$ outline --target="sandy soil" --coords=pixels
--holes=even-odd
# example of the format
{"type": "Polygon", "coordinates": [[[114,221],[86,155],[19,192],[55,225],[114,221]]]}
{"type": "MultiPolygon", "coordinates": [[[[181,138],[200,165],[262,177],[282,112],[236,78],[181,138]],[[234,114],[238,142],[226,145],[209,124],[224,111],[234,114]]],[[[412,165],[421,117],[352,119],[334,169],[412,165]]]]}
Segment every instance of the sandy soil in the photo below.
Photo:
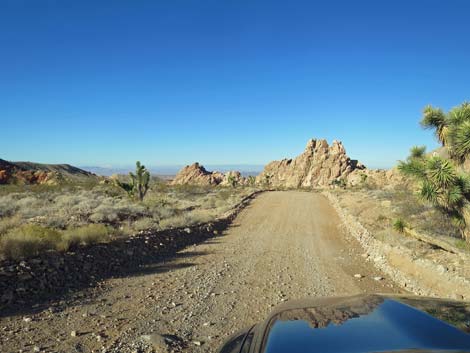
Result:
{"type": "Polygon", "coordinates": [[[226,233],[201,244],[183,250],[173,258],[142,269],[140,275],[106,280],[100,286],[74,295],[45,308],[32,308],[24,313],[0,318],[0,352],[160,352],[157,336],[152,336],[153,344],[142,336],[154,334],[171,335],[176,352],[181,349],[187,352],[214,352],[227,336],[240,329],[262,320],[277,304],[290,299],[323,296],[336,296],[366,292],[399,292],[398,287],[364,260],[362,249],[355,239],[343,233],[338,216],[325,197],[319,194],[304,192],[271,192],[260,195],[238,217],[226,233]]]}

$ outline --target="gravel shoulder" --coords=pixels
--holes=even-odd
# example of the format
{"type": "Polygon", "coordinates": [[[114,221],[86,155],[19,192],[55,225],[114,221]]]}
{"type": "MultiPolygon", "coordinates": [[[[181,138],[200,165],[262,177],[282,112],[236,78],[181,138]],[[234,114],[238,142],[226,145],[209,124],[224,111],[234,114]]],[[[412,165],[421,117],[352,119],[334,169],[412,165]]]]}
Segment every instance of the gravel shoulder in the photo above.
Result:
{"type": "Polygon", "coordinates": [[[316,193],[291,191],[265,193],[258,196],[235,220],[231,227],[224,233],[203,243],[185,249],[169,260],[143,268],[139,275],[108,279],[95,288],[59,302],[47,309],[32,314],[0,318],[0,352],[153,352],[161,344],[153,333],[168,335],[175,351],[196,352],[213,352],[227,336],[240,329],[262,320],[277,304],[290,299],[378,292],[401,292],[395,284],[366,261],[361,245],[343,230],[338,215],[323,195],[316,193]]]}

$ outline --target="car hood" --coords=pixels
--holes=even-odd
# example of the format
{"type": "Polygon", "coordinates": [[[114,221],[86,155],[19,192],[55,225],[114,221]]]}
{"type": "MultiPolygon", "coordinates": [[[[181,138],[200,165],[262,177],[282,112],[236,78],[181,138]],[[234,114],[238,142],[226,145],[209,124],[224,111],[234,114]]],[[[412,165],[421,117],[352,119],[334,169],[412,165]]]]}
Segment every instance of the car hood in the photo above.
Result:
{"type": "Polygon", "coordinates": [[[254,340],[251,352],[278,353],[307,353],[311,352],[334,353],[354,353],[400,351],[470,351],[470,307],[468,303],[423,298],[376,295],[362,295],[346,298],[328,298],[312,300],[295,301],[278,307],[257,330],[259,334],[254,340]]]}

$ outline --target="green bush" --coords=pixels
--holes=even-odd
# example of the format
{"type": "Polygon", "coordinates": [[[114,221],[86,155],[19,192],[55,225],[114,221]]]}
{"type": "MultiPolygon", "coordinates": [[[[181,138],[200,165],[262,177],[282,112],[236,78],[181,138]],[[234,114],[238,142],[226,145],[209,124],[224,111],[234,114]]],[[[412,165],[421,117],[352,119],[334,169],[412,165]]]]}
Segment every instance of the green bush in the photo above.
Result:
{"type": "Polygon", "coordinates": [[[5,258],[11,258],[15,259],[34,256],[46,250],[56,249],[61,240],[61,234],[56,230],[32,224],[27,224],[15,229],[11,230],[5,235],[0,238],[0,254],[5,258]]]}

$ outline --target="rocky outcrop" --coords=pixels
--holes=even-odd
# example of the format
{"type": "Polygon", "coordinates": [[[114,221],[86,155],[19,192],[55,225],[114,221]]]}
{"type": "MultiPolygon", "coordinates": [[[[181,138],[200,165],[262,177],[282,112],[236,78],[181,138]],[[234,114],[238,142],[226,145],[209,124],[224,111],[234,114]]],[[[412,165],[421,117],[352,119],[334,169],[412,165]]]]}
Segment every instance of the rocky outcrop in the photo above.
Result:
{"type": "Polygon", "coordinates": [[[184,184],[193,185],[214,186],[218,185],[227,186],[231,186],[232,182],[238,185],[245,184],[246,181],[239,171],[232,171],[225,173],[226,174],[216,171],[207,171],[203,166],[196,162],[181,169],[171,183],[171,185],[186,185],[184,184]]]}
{"type": "Polygon", "coordinates": [[[201,185],[217,185],[221,183],[224,177],[222,173],[216,172],[210,172],[206,170],[203,166],[196,162],[191,165],[188,165],[179,171],[175,178],[171,183],[173,185],[182,185],[186,184],[201,185]]]}
{"type": "Polygon", "coordinates": [[[343,144],[339,141],[334,141],[330,147],[325,139],[313,139],[308,142],[304,152],[294,159],[284,159],[280,161],[274,161],[265,166],[264,170],[257,178],[257,182],[261,184],[268,184],[274,187],[290,187],[294,188],[307,187],[309,188],[329,186],[336,181],[342,180],[346,181],[347,177],[355,170],[361,170],[366,168],[356,160],[352,160],[347,156],[343,144]]]}
{"type": "Polygon", "coordinates": [[[230,171],[226,173],[225,172],[222,182],[219,184],[223,186],[241,185],[245,185],[246,183],[246,178],[243,177],[239,171],[230,171]]]}
{"type": "Polygon", "coordinates": [[[373,187],[386,189],[389,188],[393,188],[399,185],[408,185],[412,184],[412,181],[403,177],[396,167],[391,169],[371,169],[355,170],[347,176],[347,185],[352,186],[357,186],[366,184],[373,187]]]}

